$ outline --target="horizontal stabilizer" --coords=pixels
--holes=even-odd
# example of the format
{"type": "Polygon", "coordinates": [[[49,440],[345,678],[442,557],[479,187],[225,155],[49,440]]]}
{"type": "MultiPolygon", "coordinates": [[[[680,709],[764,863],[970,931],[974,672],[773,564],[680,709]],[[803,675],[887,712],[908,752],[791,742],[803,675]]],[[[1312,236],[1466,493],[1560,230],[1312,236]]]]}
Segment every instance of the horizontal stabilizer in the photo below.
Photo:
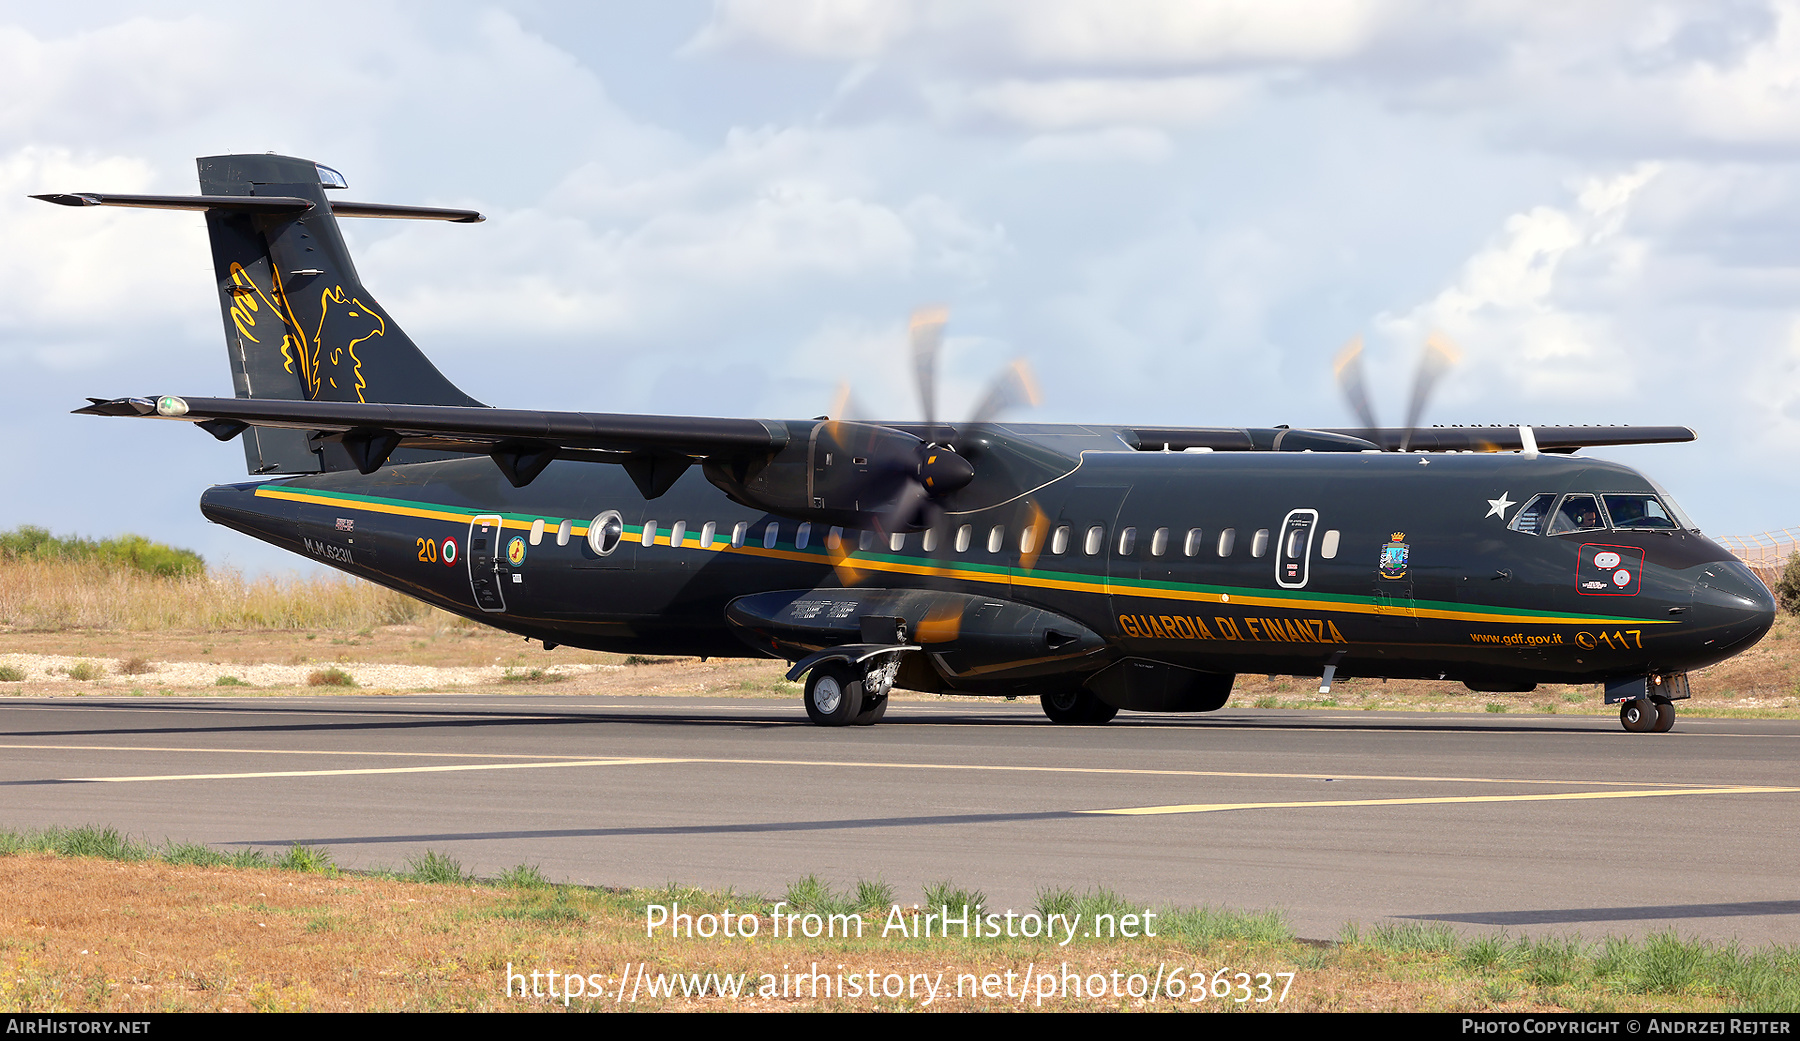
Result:
{"type": "MultiPolygon", "coordinates": [[[[116,206],[158,209],[209,211],[213,210],[271,214],[299,214],[312,209],[315,204],[307,199],[290,196],[244,196],[222,195],[168,196],[86,192],[34,195],[33,198],[65,206],[116,206]]],[[[476,210],[331,200],[330,208],[337,216],[440,220],[462,223],[478,223],[486,218],[476,210]]]]}

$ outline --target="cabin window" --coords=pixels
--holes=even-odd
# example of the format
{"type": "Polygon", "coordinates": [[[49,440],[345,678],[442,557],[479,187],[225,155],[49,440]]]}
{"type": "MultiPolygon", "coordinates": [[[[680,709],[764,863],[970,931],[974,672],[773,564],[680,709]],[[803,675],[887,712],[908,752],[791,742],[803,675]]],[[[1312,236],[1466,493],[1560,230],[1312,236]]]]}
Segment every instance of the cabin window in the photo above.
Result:
{"type": "Polygon", "coordinates": [[[1235,528],[1226,528],[1220,531],[1217,546],[1217,555],[1222,558],[1230,557],[1234,551],[1235,543],[1235,528]]]}
{"type": "Polygon", "coordinates": [[[1606,524],[1595,496],[1588,494],[1569,494],[1564,497],[1560,505],[1551,518],[1547,534],[1560,535],[1604,528],[1606,524]]]}
{"type": "Polygon", "coordinates": [[[621,515],[616,511],[609,510],[595,517],[588,526],[587,541],[590,548],[599,556],[607,556],[615,550],[623,539],[624,527],[621,515]]]}
{"type": "Polygon", "coordinates": [[[838,550],[842,548],[842,528],[838,526],[833,526],[829,528],[826,541],[827,548],[833,550],[838,550]]]}
{"type": "Polygon", "coordinates": [[[545,529],[545,521],[541,518],[533,520],[529,535],[529,544],[534,547],[539,545],[542,541],[545,529]]]}
{"type": "Polygon", "coordinates": [[[670,529],[669,544],[672,548],[680,548],[685,544],[687,527],[686,521],[676,521],[670,529]]]}
{"type": "Polygon", "coordinates": [[[646,547],[654,546],[658,529],[658,522],[652,519],[644,522],[642,527],[640,540],[642,545],[646,547]]]}
{"type": "Polygon", "coordinates": [[[561,521],[558,527],[556,540],[557,546],[565,546],[569,543],[572,533],[572,521],[566,518],[561,521]]]}
{"type": "Polygon", "coordinates": [[[1167,552],[1169,537],[1169,528],[1163,527],[1155,530],[1151,542],[1151,553],[1153,557],[1161,557],[1167,552]]]}
{"type": "Polygon", "coordinates": [[[1340,541],[1340,530],[1333,529],[1326,532],[1321,541],[1320,548],[1320,556],[1325,559],[1334,559],[1338,552],[1340,541]]]}
{"type": "Polygon", "coordinates": [[[738,522],[734,525],[730,541],[730,545],[734,548],[741,548],[745,543],[749,526],[748,522],[738,522]]]}
{"type": "Polygon", "coordinates": [[[1035,526],[1028,525],[1020,531],[1019,552],[1023,555],[1031,555],[1037,544],[1037,530],[1035,526]]]}
{"type": "Polygon", "coordinates": [[[770,521],[766,526],[763,537],[763,544],[764,548],[773,548],[777,545],[779,534],[779,522],[770,521]]]}
{"type": "Polygon", "coordinates": [[[810,535],[812,526],[810,522],[802,522],[797,529],[795,539],[795,549],[802,550],[808,546],[810,539],[810,535]]]}
{"type": "Polygon", "coordinates": [[[1284,555],[1290,560],[1297,559],[1301,556],[1304,540],[1307,533],[1306,529],[1297,527],[1288,533],[1284,555]]]}
{"type": "Polygon", "coordinates": [[[904,549],[906,537],[906,533],[894,533],[889,536],[889,547],[891,552],[899,552],[904,549]]]}
{"type": "Polygon", "coordinates": [[[1201,528],[1193,528],[1188,530],[1184,544],[1184,556],[1193,557],[1199,554],[1203,546],[1203,533],[1201,528]]]}
{"type": "Polygon", "coordinates": [[[1602,498],[1613,527],[1617,529],[1674,529],[1678,526],[1669,513],[1654,495],[1644,494],[1604,494],[1602,498]]]}
{"type": "Polygon", "coordinates": [[[1555,496],[1549,493],[1543,493],[1532,497],[1526,505],[1520,508],[1509,525],[1512,530],[1528,534],[1537,535],[1543,533],[1548,515],[1555,496]]]}
{"type": "Polygon", "coordinates": [[[704,549],[712,549],[717,529],[717,523],[709,521],[703,525],[699,539],[700,547],[704,549]]]}
{"type": "Polygon", "coordinates": [[[955,538],[955,549],[957,553],[965,552],[970,546],[972,539],[972,525],[964,524],[958,528],[955,538]]]}
{"type": "Polygon", "coordinates": [[[1053,555],[1062,555],[1067,551],[1071,534],[1071,526],[1064,525],[1056,528],[1053,534],[1050,547],[1053,555]]]}
{"type": "Polygon", "coordinates": [[[1269,529],[1258,529],[1253,536],[1251,554],[1253,558],[1261,558],[1267,554],[1269,542],[1269,529]]]}
{"type": "Polygon", "coordinates": [[[927,553],[935,552],[938,542],[938,534],[936,528],[932,528],[927,530],[923,533],[922,540],[922,550],[927,553]]]}
{"type": "Polygon", "coordinates": [[[991,528],[987,543],[987,551],[991,554],[1000,552],[1004,547],[1004,539],[1005,531],[1004,526],[996,525],[991,528]]]}
{"type": "Polygon", "coordinates": [[[875,532],[871,529],[865,529],[859,532],[858,545],[859,549],[863,551],[868,551],[873,548],[875,540],[875,532]]]}
{"type": "Polygon", "coordinates": [[[1135,550],[1137,532],[1135,527],[1127,527],[1120,530],[1117,546],[1117,552],[1119,556],[1131,556],[1135,550]]]}
{"type": "Polygon", "coordinates": [[[1099,553],[1104,543],[1104,527],[1100,525],[1095,525],[1088,528],[1084,541],[1084,552],[1091,556],[1099,553]]]}

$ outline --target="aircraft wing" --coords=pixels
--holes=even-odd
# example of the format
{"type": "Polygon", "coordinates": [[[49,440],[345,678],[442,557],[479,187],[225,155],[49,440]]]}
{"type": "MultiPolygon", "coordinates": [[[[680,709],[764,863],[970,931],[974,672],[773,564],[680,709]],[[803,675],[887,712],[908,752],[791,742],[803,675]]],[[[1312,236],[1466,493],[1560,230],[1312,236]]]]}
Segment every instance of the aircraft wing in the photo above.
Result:
{"type": "Polygon", "coordinates": [[[317,440],[341,443],[361,473],[379,470],[396,448],[406,447],[492,456],[514,486],[529,484],[553,458],[569,458],[624,463],[649,498],[660,494],[694,460],[722,456],[762,455],[780,451],[792,439],[784,422],[744,419],[554,412],[478,407],[261,399],[160,396],[90,400],[77,414],[154,417],[194,422],[220,440],[229,440],[252,426],[312,430],[317,440]]]}
{"type": "Polygon", "coordinates": [[[1139,427],[1125,432],[1127,442],[1140,450],[1207,448],[1217,451],[1292,450],[1298,449],[1345,450],[1327,443],[1302,445],[1301,441],[1321,437],[1356,441],[1360,447],[1396,450],[1405,444],[1410,451],[1442,452],[1459,451],[1516,451],[1526,448],[1525,433],[1528,429],[1539,451],[1564,454],[1583,448],[1696,441],[1697,434],[1690,427],[1678,426],[1570,425],[1566,426],[1440,426],[1413,428],[1336,429],[1139,427]]]}

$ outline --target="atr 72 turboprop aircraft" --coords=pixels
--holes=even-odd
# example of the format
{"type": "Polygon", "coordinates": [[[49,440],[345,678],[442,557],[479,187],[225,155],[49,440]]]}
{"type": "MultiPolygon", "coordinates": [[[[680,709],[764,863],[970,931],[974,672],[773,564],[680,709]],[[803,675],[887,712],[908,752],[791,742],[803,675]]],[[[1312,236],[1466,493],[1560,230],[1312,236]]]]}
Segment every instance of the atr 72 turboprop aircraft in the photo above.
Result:
{"type": "Polygon", "coordinates": [[[1126,427],[992,423],[998,392],[974,423],[941,425],[931,418],[930,375],[941,319],[915,318],[914,341],[928,416],[924,424],[726,419],[526,411],[485,407],[442,376],[361,285],[338,229],[338,216],[481,221],[476,211],[331,201],[342,175],[310,161],[267,154],[200,158],[200,196],[38,195],[63,206],[113,205],[205,211],[236,397],[97,397],[79,413],[188,420],[222,441],[241,437],[253,483],[213,486],[200,499],[209,520],[529,639],[623,653],[778,656],[792,662],[810,719],[821,725],[870,724],[883,717],[891,688],[1006,696],[1035,694],[1056,723],[1104,724],[1119,710],[1206,712],[1225,705],[1237,672],[1316,676],[1409,677],[1459,681],[1474,691],[1527,691],[1539,683],[1601,683],[1628,731],[1669,730],[1690,671],[1748,648],[1772,626],[1774,600],[1753,573],[1693,527],[1666,492],[1630,467],[1570,455],[1581,447],[1692,440],[1686,427],[1432,427],[1390,429],[1373,424],[1353,365],[1345,369],[1365,427],[1357,430],[1126,427]]]}

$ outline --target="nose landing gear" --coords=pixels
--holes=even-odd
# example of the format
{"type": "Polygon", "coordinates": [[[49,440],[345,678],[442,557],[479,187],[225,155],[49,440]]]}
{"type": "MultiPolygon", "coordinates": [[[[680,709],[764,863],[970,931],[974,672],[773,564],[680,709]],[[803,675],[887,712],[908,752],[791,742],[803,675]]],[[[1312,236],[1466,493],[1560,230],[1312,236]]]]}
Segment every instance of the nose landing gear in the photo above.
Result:
{"type": "Polygon", "coordinates": [[[1635,733],[1664,733],[1671,730],[1675,721],[1675,709],[1673,703],[1665,699],[1647,698],[1636,698],[1621,703],[1620,718],[1624,730],[1635,733]]]}
{"type": "Polygon", "coordinates": [[[1620,721],[1626,731],[1636,733],[1664,733],[1672,730],[1675,720],[1674,701],[1692,696],[1687,674],[1678,672],[1623,677],[1605,681],[1605,699],[1608,704],[1618,703],[1620,707],[1620,721]]]}

